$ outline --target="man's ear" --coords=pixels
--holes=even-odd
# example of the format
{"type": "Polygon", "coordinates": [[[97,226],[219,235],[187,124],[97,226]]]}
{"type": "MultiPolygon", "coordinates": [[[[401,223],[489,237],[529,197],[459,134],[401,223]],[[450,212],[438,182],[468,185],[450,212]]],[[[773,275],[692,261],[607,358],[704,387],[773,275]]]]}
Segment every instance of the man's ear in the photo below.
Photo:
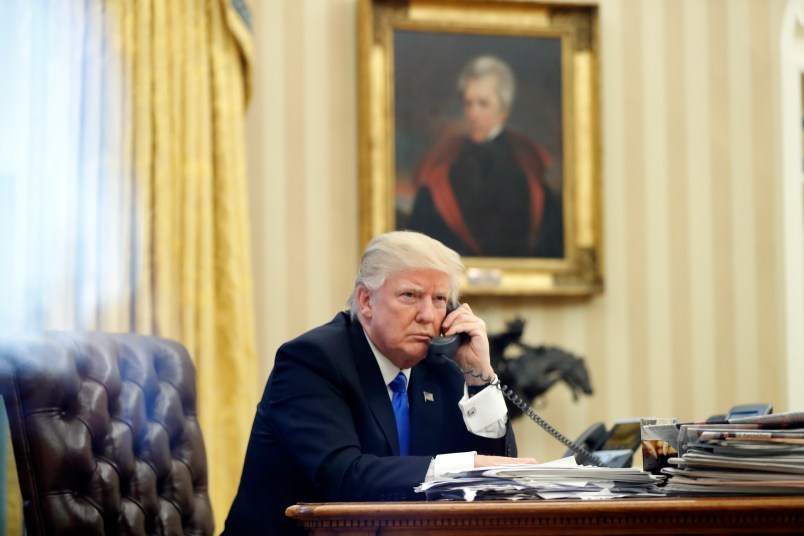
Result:
{"type": "Polygon", "coordinates": [[[370,291],[364,286],[362,285],[357,288],[357,299],[358,311],[360,315],[367,318],[371,318],[372,314],[371,295],[370,291]]]}

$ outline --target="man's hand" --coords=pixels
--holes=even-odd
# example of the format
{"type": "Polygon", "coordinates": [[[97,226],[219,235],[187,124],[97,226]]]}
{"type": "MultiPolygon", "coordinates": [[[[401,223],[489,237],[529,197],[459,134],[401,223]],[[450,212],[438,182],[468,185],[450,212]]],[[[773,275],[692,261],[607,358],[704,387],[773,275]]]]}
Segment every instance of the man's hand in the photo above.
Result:
{"type": "MultiPolygon", "coordinates": [[[[459,333],[466,333],[470,338],[470,342],[461,345],[454,357],[455,361],[463,371],[471,370],[476,374],[481,374],[487,381],[496,376],[491,366],[489,345],[485,322],[474,314],[468,304],[465,303],[446,316],[442,325],[444,335],[451,335],[459,333]]],[[[466,383],[470,385],[481,385],[485,383],[482,379],[466,374],[466,383]]]]}
{"type": "Polygon", "coordinates": [[[531,457],[523,458],[519,458],[499,456],[475,455],[474,468],[500,465],[523,464],[536,464],[538,463],[536,459],[531,457]]]}

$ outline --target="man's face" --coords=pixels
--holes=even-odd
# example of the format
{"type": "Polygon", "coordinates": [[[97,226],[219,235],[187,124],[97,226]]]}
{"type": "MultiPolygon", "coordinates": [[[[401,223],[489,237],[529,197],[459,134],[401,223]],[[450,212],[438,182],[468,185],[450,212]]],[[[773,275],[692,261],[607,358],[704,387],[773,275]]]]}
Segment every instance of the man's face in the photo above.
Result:
{"type": "Polygon", "coordinates": [[[467,123],[469,137],[476,143],[487,142],[493,130],[504,124],[507,119],[508,111],[503,108],[497,93],[498,79],[494,76],[488,76],[480,78],[469,79],[465,85],[463,101],[464,113],[467,123]]]}
{"type": "Polygon", "coordinates": [[[423,359],[426,355],[431,338],[440,334],[441,325],[446,315],[446,307],[448,299],[449,279],[448,275],[436,270],[426,269],[402,272],[389,276],[381,287],[372,293],[364,287],[358,289],[359,318],[368,336],[380,352],[387,357],[400,369],[409,368],[423,359]]]}

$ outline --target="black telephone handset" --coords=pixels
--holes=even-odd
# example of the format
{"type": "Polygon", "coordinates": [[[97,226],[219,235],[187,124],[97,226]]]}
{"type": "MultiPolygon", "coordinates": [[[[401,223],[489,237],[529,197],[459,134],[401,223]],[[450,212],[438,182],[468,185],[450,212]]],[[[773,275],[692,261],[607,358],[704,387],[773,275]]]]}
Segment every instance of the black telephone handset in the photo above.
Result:
{"type": "MultiPolygon", "coordinates": [[[[605,466],[606,464],[596,457],[584,443],[579,444],[568,439],[549,424],[540,416],[524,401],[505,385],[500,382],[498,378],[484,377],[481,373],[477,373],[472,369],[467,370],[461,370],[461,373],[482,379],[486,384],[494,386],[519,409],[532,420],[569,449],[581,463],[588,462],[598,466],[605,466]]],[[[447,358],[460,370],[457,364],[452,360],[460,345],[469,340],[469,335],[465,333],[461,333],[448,336],[437,336],[432,339],[428,351],[427,358],[447,358]]],[[[448,307],[447,315],[455,309],[448,307]]]]}
{"type": "MultiPolygon", "coordinates": [[[[615,422],[610,430],[601,422],[593,424],[576,439],[575,443],[583,446],[589,451],[594,453],[597,458],[605,462],[606,466],[622,468],[629,467],[633,464],[633,454],[641,444],[641,429],[639,419],[625,419],[615,422]]],[[[573,455],[574,453],[571,449],[566,452],[565,456],[573,455]]]]}
{"type": "MultiPolygon", "coordinates": [[[[432,339],[428,351],[428,357],[439,356],[450,359],[453,359],[460,345],[469,340],[470,338],[465,332],[448,336],[437,336],[432,339]]],[[[451,313],[456,307],[447,307],[447,314],[451,313]]]]}
{"type": "MultiPolygon", "coordinates": [[[[603,444],[608,433],[605,426],[601,421],[592,425],[588,428],[579,436],[575,440],[575,442],[586,447],[588,450],[593,451],[597,450],[602,447],[603,444]]],[[[570,453],[565,454],[570,456],[570,453]]]]}
{"type": "Polygon", "coordinates": [[[435,337],[431,340],[428,352],[429,356],[441,356],[449,359],[453,359],[460,345],[469,337],[462,333],[449,336],[439,336],[435,337]]]}

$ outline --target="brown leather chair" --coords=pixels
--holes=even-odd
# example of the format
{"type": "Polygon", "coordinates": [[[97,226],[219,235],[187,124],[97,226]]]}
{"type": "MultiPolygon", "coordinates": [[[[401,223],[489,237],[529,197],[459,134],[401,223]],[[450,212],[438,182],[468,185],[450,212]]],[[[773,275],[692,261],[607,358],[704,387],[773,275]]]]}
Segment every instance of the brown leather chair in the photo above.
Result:
{"type": "Polygon", "coordinates": [[[47,333],[26,338],[0,339],[0,390],[6,406],[23,501],[27,535],[211,535],[215,529],[208,493],[206,453],[196,411],[195,369],[186,350],[180,344],[165,339],[134,334],[92,333],[47,333]]]}

